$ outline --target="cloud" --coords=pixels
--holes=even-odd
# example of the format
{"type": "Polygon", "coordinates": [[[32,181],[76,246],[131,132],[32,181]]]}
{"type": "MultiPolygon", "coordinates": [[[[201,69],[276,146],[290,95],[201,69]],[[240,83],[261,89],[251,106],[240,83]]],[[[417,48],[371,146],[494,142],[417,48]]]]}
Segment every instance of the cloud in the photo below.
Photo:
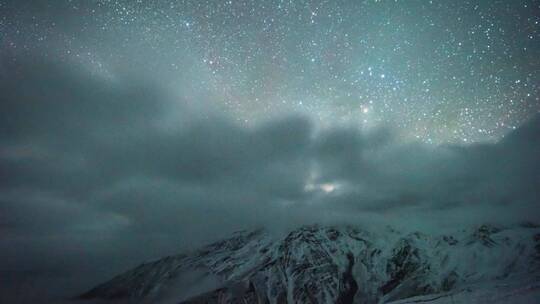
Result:
{"type": "Polygon", "coordinates": [[[144,259],[160,257],[216,239],[238,229],[263,226],[277,229],[314,222],[351,222],[434,229],[439,225],[453,226],[471,222],[496,221],[504,223],[538,218],[540,134],[540,118],[536,117],[498,143],[461,146],[430,146],[400,140],[398,131],[382,127],[369,131],[343,126],[320,129],[307,117],[294,115],[249,128],[237,125],[230,119],[203,106],[194,109],[158,84],[118,73],[113,81],[74,67],[35,58],[3,63],[13,73],[1,75],[0,132],[0,247],[9,249],[0,253],[0,271],[11,278],[9,289],[35,278],[39,295],[68,296],[144,259]],[[80,278],[66,290],[50,292],[74,276],[80,278]]]}

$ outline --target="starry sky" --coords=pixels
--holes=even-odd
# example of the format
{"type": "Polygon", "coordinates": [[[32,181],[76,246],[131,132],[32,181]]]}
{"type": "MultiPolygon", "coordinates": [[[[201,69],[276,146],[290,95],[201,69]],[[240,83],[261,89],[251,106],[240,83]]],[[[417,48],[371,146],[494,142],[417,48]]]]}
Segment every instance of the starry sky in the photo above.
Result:
{"type": "Polygon", "coordinates": [[[59,303],[144,261],[178,253],[229,236],[234,230],[264,228],[280,233],[307,224],[352,224],[376,230],[388,227],[434,234],[481,224],[514,225],[540,220],[540,158],[540,0],[421,0],[290,1],[278,0],[184,1],[0,0],[0,303],[59,303]]]}
{"type": "Polygon", "coordinates": [[[3,54],[37,52],[61,61],[76,63],[97,74],[113,80],[118,69],[129,69],[136,73],[144,74],[167,86],[195,104],[202,99],[211,100],[210,108],[227,114],[242,125],[250,126],[291,113],[309,114],[321,127],[338,124],[352,124],[364,129],[387,124],[399,130],[402,138],[436,144],[496,141],[540,110],[540,3],[536,1],[436,1],[371,0],[359,1],[206,1],[16,1],[0,2],[3,54]]]}

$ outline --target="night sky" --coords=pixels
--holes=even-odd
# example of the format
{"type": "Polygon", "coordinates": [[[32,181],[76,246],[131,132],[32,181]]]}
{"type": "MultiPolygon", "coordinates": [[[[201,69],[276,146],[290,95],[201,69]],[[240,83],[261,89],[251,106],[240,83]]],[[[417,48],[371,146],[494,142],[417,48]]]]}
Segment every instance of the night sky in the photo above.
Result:
{"type": "Polygon", "coordinates": [[[41,1],[2,5],[3,16],[1,20],[3,52],[39,52],[62,61],[77,63],[102,76],[114,78],[115,69],[125,65],[142,70],[157,81],[168,85],[193,102],[203,96],[212,100],[213,108],[230,114],[235,120],[247,125],[292,112],[305,113],[324,125],[340,122],[352,123],[364,127],[390,123],[400,130],[405,138],[417,138],[427,143],[470,142],[497,140],[539,111],[540,55],[540,10],[538,1],[281,1],[41,1]]]}
{"type": "Polygon", "coordinates": [[[428,1],[381,0],[359,1],[48,1],[0,0],[0,303],[57,303],[144,261],[174,254],[227,236],[234,230],[264,227],[279,232],[306,224],[356,224],[374,230],[389,226],[402,230],[435,233],[488,223],[506,225],[540,220],[540,1],[428,1]]]}

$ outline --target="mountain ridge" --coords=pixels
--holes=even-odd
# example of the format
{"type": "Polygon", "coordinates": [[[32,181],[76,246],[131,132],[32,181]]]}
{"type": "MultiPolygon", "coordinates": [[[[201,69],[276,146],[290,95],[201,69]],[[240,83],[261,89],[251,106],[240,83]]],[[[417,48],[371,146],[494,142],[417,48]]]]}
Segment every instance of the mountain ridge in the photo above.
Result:
{"type": "Polygon", "coordinates": [[[483,282],[501,282],[512,281],[513,277],[525,278],[525,283],[540,282],[540,228],[536,225],[521,225],[510,227],[483,225],[473,229],[467,229],[451,234],[431,235],[419,232],[403,233],[390,228],[380,232],[370,232],[352,225],[336,226],[310,225],[295,229],[283,236],[274,236],[263,230],[235,232],[230,238],[210,244],[192,252],[167,257],[151,262],[142,264],[80,295],[80,299],[120,299],[135,303],[162,301],[165,297],[169,303],[385,303],[423,296],[458,292],[483,282]]]}

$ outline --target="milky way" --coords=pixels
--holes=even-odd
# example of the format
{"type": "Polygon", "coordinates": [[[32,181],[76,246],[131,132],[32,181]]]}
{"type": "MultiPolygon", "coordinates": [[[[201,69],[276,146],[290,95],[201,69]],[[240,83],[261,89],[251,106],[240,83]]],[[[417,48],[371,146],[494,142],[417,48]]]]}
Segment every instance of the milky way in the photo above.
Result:
{"type": "Polygon", "coordinates": [[[195,103],[202,99],[210,100],[215,110],[227,113],[240,123],[249,126],[273,117],[299,112],[311,116],[323,126],[339,123],[356,124],[362,128],[388,124],[400,131],[404,138],[432,143],[463,143],[498,140],[540,110],[540,3],[536,1],[383,1],[272,1],[253,0],[249,1],[52,1],[0,3],[3,56],[32,52],[81,65],[113,82],[116,70],[126,67],[177,90],[182,97],[195,103]]]}

